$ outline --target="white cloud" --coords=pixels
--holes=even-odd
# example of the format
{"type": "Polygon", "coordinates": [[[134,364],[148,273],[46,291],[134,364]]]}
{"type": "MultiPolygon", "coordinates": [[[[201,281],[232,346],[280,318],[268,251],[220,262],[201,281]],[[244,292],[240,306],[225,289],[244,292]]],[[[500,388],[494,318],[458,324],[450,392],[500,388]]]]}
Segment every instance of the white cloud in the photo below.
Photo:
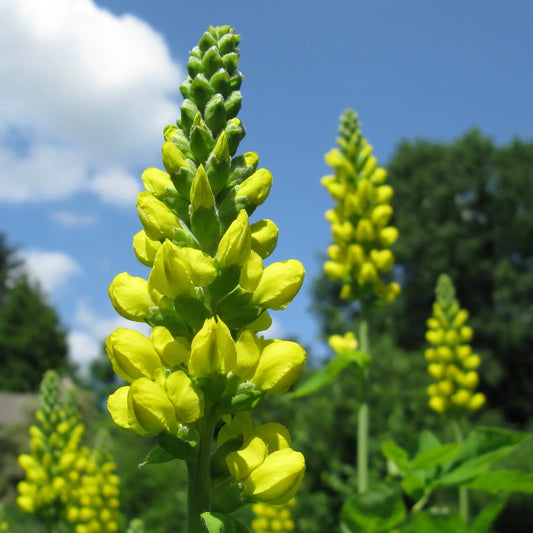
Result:
{"type": "Polygon", "coordinates": [[[64,226],[70,227],[91,226],[95,224],[97,220],[95,216],[91,214],[85,214],[74,212],[60,210],[62,211],[55,211],[49,214],[49,217],[54,221],[64,226]]]}
{"type": "Polygon", "coordinates": [[[119,316],[106,317],[99,314],[94,311],[83,301],[79,302],[74,315],[74,323],[73,328],[68,336],[69,352],[69,358],[74,362],[78,364],[82,372],[86,372],[89,364],[101,354],[103,343],[107,337],[117,328],[122,327],[136,330],[149,337],[151,328],[145,323],[138,323],[129,321],[119,316]]]}
{"type": "Polygon", "coordinates": [[[141,189],[140,184],[140,179],[134,177],[120,169],[108,169],[98,174],[91,179],[88,188],[99,196],[103,200],[108,203],[118,206],[124,206],[128,207],[135,203],[136,198],[141,189]]]}
{"type": "Polygon", "coordinates": [[[62,252],[55,252],[35,250],[28,250],[21,253],[24,260],[25,268],[31,277],[39,282],[41,286],[47,294],[51,294],[60,289],[66,286],[71,277],[81,273],[82,269],[78,263],[68,255],[62,252]]]}
{"type": "Polygon", "coordinates": [[[163,37],[142,20],[131,15],[116,16],[88,0],[48,0],[42,3],[31,0],[18,0],[14,2],[0,1],[0,19],[4,21],[0,35],[0,86],[0,159],[5,182],[11,183],[16,176],[16,185],[10,190],[5,186],[0,187],[0,199],[10,201],[46,200],[67,197],[75,191],[89,188],[91,177],[118,168],[125,175],[129,167],[145,164],[162,142],[162,126],[175,120],[178,114],[177,96],[182,74],[179,67],[172,59],[163,37]],[[19,134],[13,142],[13,130],[19,134]],[[42,166],[44,170],[36,172],[42,166]]]}

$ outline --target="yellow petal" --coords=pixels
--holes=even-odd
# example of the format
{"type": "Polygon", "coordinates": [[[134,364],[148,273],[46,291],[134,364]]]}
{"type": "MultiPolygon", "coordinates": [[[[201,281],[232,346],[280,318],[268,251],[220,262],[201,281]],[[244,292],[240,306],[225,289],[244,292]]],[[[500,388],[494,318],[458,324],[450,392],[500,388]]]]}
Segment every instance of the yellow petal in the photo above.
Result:
{"type": "Polygon", "coordinates": [[[117,275],[113,280],[109,287],[108,293],[113,306],[118,313],[125,318],[135,321],[143,322],[150,312],[150,308],[155,305],[149,295],[147,281],[142,278],[132,276],[124,272],[117,275]]]}
{"type": "Polygon", "coordinates": [[[158,198],[164,198],[167,194],[167,189],[176,190],[168,173],[156,168],[148,168],[143,172],[141,177],[146,190],[158,198]]]}
{"type": "Polygon", "coordinates": [[[152,377],[155,369],[162,367],[161,362],[158,355],[149,339],[140,333],[136,331],[125,328],[118,328],[108,337],[105,343],[105,348],[114,370],[116,374],[131,383],[134,380],[141,377],[152,377]]]}
{"type": "Polygon", "coordinates": [[[133,247],[136,258],[143,264],[150,267],[152,266],[157,251],[161,245],[161,241],[156,241],[149,239],[144,230],[140,230],[133,238],[133,247]]]}
{"type": "Polygon", "coordinates": [[[177,146],[172,142],[165,142],[162,147],[162,160],[166,170],[171,174],[175,174],[179,172],[181,168],[187,165],[186,158],[177,146]]]}
{"type": "Polygon", "coordinates": [[[279,229],[273,221],[266,219],[254,223],[250,227],[251,231],[252,249],[260,255],[264,259],[270,255],[274,250],[276,246],[278,237],[279,229]]]}
{"type": "Polygon", "coordinates": [[[259,437],[266,443],[269,454],[280,449],[289,448],[291,445],[291,440],[289,432],[287,428],[281,424],[275,423],[269,423],[257,427],[252,430],[249,437],[255,436],[259,437]]]}
{"type": "Polygon", "coordinates": [[[179,337],[174,338],[168,330],[162,326],[156,326],[152,331],[150,340],[154,348],[164,365],[170,368],[177,366],[188,361],[190,354],[190,345],[186,338],[179,337]]]}
{"type": "Polygon", "coordinates": [[[154,240],[161,240],[164,238],[172,238],[174,232],[174,228],[179,227],[180,223],[178,217],[161,201],[148,191],[142,191],[137,197],[137,209],[140,220],[148,237],[154,240]]]}
{"type": "Polygon", "coordinates": [[[191,200],[191,210],[196,211],[201,208],[212,209],[215,204],[215,200],[208,178],[207,174],[203,166],[200,165],[197,170],[195,175],[192,181],[190,194],[191,200]]]}
{"type": "MultiPolygon", "coordinates": [[[[107,406],[109,412],[114,422],[119,426],[126,429],[134,429],[129,422],[128,402],[129,386],[123,386],[118,389],[108,397],[107,406]]],[[[142,434],[146,434],[146,432],[136,424],[135,425],[135,430],[142,434]]]]}
{"type": "Polygon", "coordinates": [[[267,342],[262,351],[260,359],[254,374],[250,379],[256,386],[260,390],[269,392],[273,394],[285,392],[297,379],[306,361],[306,352],[300,345],[294,342],[275,339],[267,342]]]}
{"type": "Polygon", "coordinates": [[[246,262],[242,266],[239,280],[239,284],[246,292],[253,292],[257,287],[264,271],[262,259],[259,254],[254,251],[251,251],[246,262]]]}
{"type": "Polygon", "coordinates": [[[249,379],[253,374],[259,361],[261,352],[259,341],[254,333],[249,330],[243,330],[236,342],[237,360],[237,364],[234,372],[243,380],[249,379]]]}
{"type": "Polygon", "coordinates": [[[280,504],[288,502],[295,494],[301,485],[305,471],[305,461],[302,454],[289,448],[285,448],[268,455],[262,464],[257,467],[244,481],[243,491],[243,495],[253,498],[260,501],[275,504],[280,504]]]}
{"type": "Polygon", "coordinates": [[[213,282],[217,275],[217,271],[215,261],[206,253],[198,249],[187,247],[177,247],[179,250],[178,259],[186,268],[194,284],[199,287],[204,287],[213,282]]]}
{"type": "Polygon", "coordinates": [[[256,206],[260,205],[267,199],[272,183],[272,174],[266,169],[259,169],[240,184],[237,193],[237,197],[246,197],[250,203],[256,206]]]}
{"type": "Polygon", "coordinates": [[[248,476],[251,472],[264,462],[265,458],[267,455],[267,444],[259,437],[255,436],[248,440],[244,448],[234,452],[229,453],[226,458],[226,463],[229,471],[233,478],[237,480],[241,480],[248,476]]]}
{"type": "Polygon", "coordinates": [[[251,304],[276,310],[284,309],[292,300],[298,292],[303,282],[305,271],[303,266],[299,261],[291,259],[286,261],[278,262],[272,264],[265,268],[256,289],[253,294],[251,304]]]}
{"type": "Polygon", "coordinates": [[[229,414],[224,417],[225,424],[222,426],[217,435],[217,445],[220,446],[227,441],[240,436],[246,437],[253,429],[253,424],[249,414],[246,410],[241,412],[237,412],[232,418],[229,414]]]}
{"type": "Polygon", "coordinates": [[[203,415],[203,394],[201,390],[195,386],[187,375],[182,371],[177,371],[167,376],[165,384],[167,394],[175,409],[177,421],[181,423],[186,424],[196,421],[203,415]]]}

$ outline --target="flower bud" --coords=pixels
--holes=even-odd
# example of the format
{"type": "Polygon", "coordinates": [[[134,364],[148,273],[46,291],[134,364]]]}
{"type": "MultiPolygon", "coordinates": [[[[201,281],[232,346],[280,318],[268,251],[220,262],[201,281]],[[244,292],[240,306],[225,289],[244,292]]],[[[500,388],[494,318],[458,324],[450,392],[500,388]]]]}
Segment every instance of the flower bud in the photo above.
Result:
{"type": "Polygon", "coordinates": [[[383,228],[388,222],[392,216],[393,210],[391,206],[387,204],[383,204],[375,207],[372,211],[371,216],[371,220],[375,227],[379,228],[383,228]]]}
{"type": "Polygon", "coordinates": [[[216,373],[225,374],[235,369],[237,360],[237,354],[235,344],[228,327],[220,318],[213,317],[213,318],[206,319],[202,327],[194,337],[191,344],[191,353],[188,366],[190,376],[203,377],[216,373]]]}
{"type": "Polygon", "coordinates": [[[306,354],[304,349],[298,344],[294,342],[275,339],[266,342],[261,352],[261,356],[255,371],[254,375],[250,377],[250,381],[255,384],[256,388],[262,391],[266,391],[272,394],[277,394],[287,391],[294,383],[298,377],[306,361],[306,354]]]}
{"type": "Polygon", "coordinates": [[[141,229],[133,238],[133,247],[136,258],[144,265],[150,267],[152,266],[157,251],[161,245],[160,240],[155,241],[148,238],[145,231],[141,229]]]}
{"type": "Polygon", "coordinates": [[[259,169],[247,179],[242,182],[238,189],[237,196],[240,197],[246,197],[249,203],[255,206],[261,205],[266,199],[270,191],[272,183],[272,175],[267,169],[259,169]]]}
{"type": "Polygon", "coordinates": [[[168,329],[162,326],[156,326],[151,332],[150,341],[162,362],[166,367],[171,368],[182,364],[186,364],[190,355],[190,346],[186,338],[178,337],[174,338],[168,329]]]}
{"type": "Polygon", "coordinates": [[[124,318],[135,321],[143,322],[150,313],[150,308],[155,305],[149,294],[147,281],[142,278],[132,276],[124,272],[115,277],[109,287],[108,292],[111,302],[116,311],[124,318]]]}
{"type": "Polygon", "coordinates": [[[143,377],[152,378],[156,368],[162,368],[161,361],[150,340],[140,333],[136,331],[124,328],[118,328],[108,337],[105,343],[105,348],[108,356],[112,364],[114,372],[125,380],[130,383],[136,379],[143,377]]]}
{"type": "Polygon", "coordinates": [[[248,292],[253,292],[257,287],[264,271],[263,262],[259,254],[253,251],[252,250],[247,260],[241,269],[241,273],[239,279],[239,284],[242,289],[248,292]]]}
{"type": "Polygon", "coordinates": [[[302,284],[305,273],[305,269],[299,261],[293,259],[274,263],[265,268],[256,289],[253,294],[251,304],[276,310],[284,309],[292,300],[298,292],[302,284]]]}
{"type": "Polygon", "coordinates": [[[285,448],[274,452],[268,455],[260,466],[254,469],[248,477],[244,480],[243,487],[243,496],[260,501],[276,504],[280,504],[288,502],[298,490],[301,485],[305,471],[305,461],[302,454],[289,448],[285,448]]]}
{"type": "Polygon", "coordinates": [[[168,190],[176,191],[169,174],[157,168],[148,168],[142,173],[141,177],[146,190],[155,196],[156,198],[161,199],[168,195],[168,190]]]}
{"type": "Polygon", "coordinates": [[[169,174],[178,174],[182,167],[187,166],[187,161],[185,157],[179,148],[172,142],[165,142],[162,147],[162,161],[165,168],[169,174]]]}
{"type": "Polygon", "coordinates": [[[237,363],[234,371],[243,381],[249,379],[254,373],[261,356],[261,350],[259,341],[254,333],[247,329],[241,332],[236,342],[237,363]]]}
{"type": "Polygon", "coordinates": [[[226,231],[219,242],[217,254],[217,260],[221,266],[227,267],[235,265],[242,266],[249,257],[251,249],[251,233],[246,210],[242,209],[226,231]]]}
{"type": "Polygon", "coordinates": [[[277,242],[279,230],[275,223],[268,219],[264,219],[256,222],[250,226],[251,233],[252,249],[260,255],[264,259],[270,255],[275,249],[277,242]]]}
{"type": "Polygon", "coordinates": [[[143,190],[137,197],[137,208],[139,217],[146,233],[149,238],[156,241],[165,238],[172,237],[174,228],[179,227],[180,225],[178,217],[162,202],[149,192],[143,190]]]}
{"type": "Polygon", "coordinates": [[[212,209],[215,204],[215,200],[209,182],[207,175],[203,166],[201,164],[198,168],[194,178],[192,182],[190,195],[191,197],[191,207],[192,211],[196,211],[201,208],[212,209]]]}

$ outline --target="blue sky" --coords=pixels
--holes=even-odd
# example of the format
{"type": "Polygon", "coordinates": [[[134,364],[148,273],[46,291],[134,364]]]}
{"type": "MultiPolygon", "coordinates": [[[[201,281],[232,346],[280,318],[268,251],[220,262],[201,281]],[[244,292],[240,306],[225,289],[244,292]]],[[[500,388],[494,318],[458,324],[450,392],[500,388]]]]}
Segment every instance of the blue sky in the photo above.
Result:
{"type": "Polygon", "coordinates": [[[240,70],[244,73],[242,119],[248,132],[238,151],[257,151],[261,165],[273,172],[274,184],[268,201],[256,212],[258,218],[272,218],[280,228],[279,245],[271,260],[295,258],[303,262],[308,272],[301,293],[285,311],[275,314],[277,336],[297,335],[305,344],[315,343],[318,325],[309,311],[311,282],[321,271],[320,255],[329,243],[329,228],[322,215],[332,204],[319,179],[328,172],[322,156],[334,146],[339,114],[349,106],[359,113],[364,132],[381,164],[385,165],[401,139],[453,140],[475,125],[501,145],[515,137],[533,139],[532,65],[533,55],[533,2],[396,0],[308,2],[304,1],[218,1],[64,0],[0,0],[0,229],[27,260],[29,271],[39,279],[69,332],[72,359],[84,364],[99,352],[102,340],[116,327],[123,325],[107,300],[107,285],[119,271],[146,277],[148,271],[134,260],[130,240],[140,227],[134,205],[144,167],[160,166],[161,129],[176,119],[181,98],[178,91],[189,52],[209,25],[231,24],[242,35],[240,70]]]}

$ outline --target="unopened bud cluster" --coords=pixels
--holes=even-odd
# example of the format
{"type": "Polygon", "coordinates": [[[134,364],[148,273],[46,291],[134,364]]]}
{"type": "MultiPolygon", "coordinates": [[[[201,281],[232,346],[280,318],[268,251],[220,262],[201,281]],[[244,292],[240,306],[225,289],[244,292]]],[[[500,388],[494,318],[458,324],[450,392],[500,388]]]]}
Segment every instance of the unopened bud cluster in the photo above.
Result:
{"type": "Polygon", "coordinates": [[[90,450],[80,444],[84,429],[72,392],[64,398],[60,393],[59,381],[56,372],[48,371],[43,378],[40,391],[41,406],[36,414],[37,424],[30,427],[30,454],[21,454],[18,461],[25,473],[25,480],[19,483],[17,503],[22,510],[36,515],[46,522],[67,522],[74,533],[112,533],[118,530],[119,478],[113,474],[115,467],[113,461],[98,450],[90,450]]]}
{"type": "Polygon", "coordinates": [[[460,307],[455,297],[455,290],[451,280],[447,275],[443,274],[438,278],[436,292],[437,298],[433,305],[433,315],[427,322],[428,329],[426,333],[426,339],[432,346],[425,351],[425,356],[429,363],[428,372],[437,382],[428,387],[429,405],[433,410],[440,413],[448,412],[457,414],[479,409],[485,402],[485,396],[481,393],[475,391],[479,383],[479,377],[477,370],[481,362],[479,355],[473,353],[470,344],[473,334],[472,328],[466,324],[468,317],[468,312],[460,307]]]}
{"type": "Polygon", "coordinates": [[[393,188],[385,184],[387,170],[378,167],[376,158],[372,154],[372,147],[362,135],[359,121],[355,111],[347,110],[341,115],[338,143],[339,149],[333,149],[325,157],[326,161],[334,170],[334,174],[322,177],[322,183],[336,203],[335,207],[326,212],[326,218],[331,224],[332,234],[334,243],[328,249],[329,260],[324,264],[324,272],[330,279],[343,282],[341,297],[353,300],[370,301],[375,300],[389,302],[395,299],[400,289],[397,283],[384,281],[394,264],[394,256],[390,249],[398,237],[398,230],[388,223],[394,211],[390,204],[393,194],[393,188]]]}
{"type": "Polygon", "coordinates": [[[295,382],[305,362],[305,351],[296,343],[277,339],[265,340],[259,333],[272,325],[268,310],[283,310],[293,299],[302,284],[305,271],[300,262],[292,260],[263,264],[277,244],[278,227],[268,218],[251,223],[248,217],[267,199],[272,183],[272,173],[259,166],[256,152],[234,155],[246,131],[237,116],[241,103],[240,87],[243,76],[237,69],[240,37],[228,26],[208,29],[190,55],[187,67],[189,75],[180,87],[184,100],[177,125],[165,127],[162,160],[165,171],[150,167],[141,174],[145,190],[138,195],[137,208],[143,229],[133,237],[134,252],[140,262],[151,269],[146,279],[124,273],[117,275],[109,287],[110,299],[117,312],[127,319],[147,323],[153,328],[149,338],[131,329],[121,328],[113,332],[106,341],[106,349],[116,374],[129,383],[109,397],[108,408],[116,424],[144,435],[166,435],[194,443],[197,423],[207,416],[214,418],[252,408],[264,395],[284,392],[295,382]]]}
{"type": "Polygon", "coordinates": [[[253,531],[257,533],[289,533],[294,531],[295,525],[291,516],[291,509],[296,503],[294,498],[284,505],[274,505],[262,503],[258,503],[253,505],[252,509],[256,517],[251,524],[253,531]]]}

